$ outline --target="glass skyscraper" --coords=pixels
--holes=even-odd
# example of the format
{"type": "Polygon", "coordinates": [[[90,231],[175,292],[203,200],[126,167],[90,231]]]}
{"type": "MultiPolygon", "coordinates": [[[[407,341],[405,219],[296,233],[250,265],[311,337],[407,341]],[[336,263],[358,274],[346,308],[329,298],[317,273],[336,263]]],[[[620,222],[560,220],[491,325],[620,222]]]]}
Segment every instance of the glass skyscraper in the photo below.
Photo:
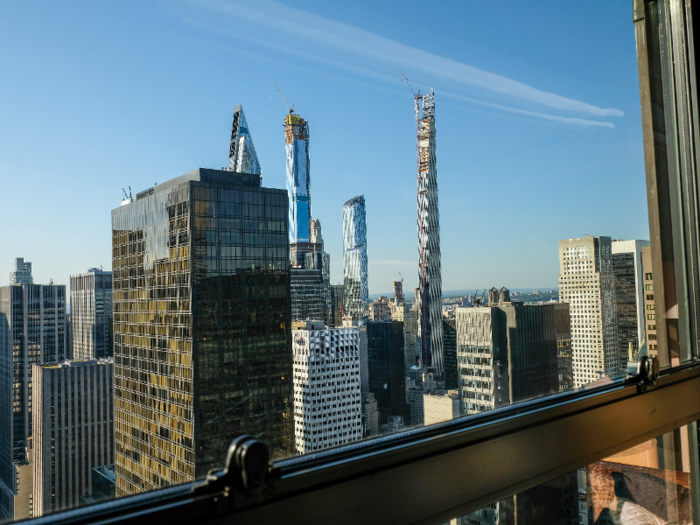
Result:
{"type": "Polygon", "coordinates": [[[71,316],[72,359],[94,359],[112,356],[112,272],[91,267],[86,274],[72,275],[70,288],[71,306],[71,316]]]}
{"type": "Polygon", "coordinates": [[[198,169],[137,194],[136,199],[112,211],[113,242],[115,421],[117,496],[123,496],[195,479],[222,464],[229,442],[239,434],[250,433],[265,442],[275,458],[293,452],[292,413],[292,371],[287,200],[286,191],[261,187],[261,175],[198,169]]]}
{"type": "Polygon", "coordinates": [[[366,315],[366,309],[369,301],[368,286],[368,270],[366,236],[366,216],[364,196],[358,196],[346,202],[343,207],[343,242],[344,264],[345,308],[346,315],[356,319],[363,319],[366,315]]]}
{"type": "Polygon", "coordinates": [[[254,174],[261,174],[261,169],[248,127],[246,119],[241,104],[235,106],[233,116],[229,155],[227,171],[254,174]]]}
{"type": "Polygon", "coordinates": [[[310,221],[311,217],[310,186],[309,135],[308,121],[290,112],[284,119],[286,150],[286,163],[287,185],[289,204],[289,243],[310,243],[310,221]]]}

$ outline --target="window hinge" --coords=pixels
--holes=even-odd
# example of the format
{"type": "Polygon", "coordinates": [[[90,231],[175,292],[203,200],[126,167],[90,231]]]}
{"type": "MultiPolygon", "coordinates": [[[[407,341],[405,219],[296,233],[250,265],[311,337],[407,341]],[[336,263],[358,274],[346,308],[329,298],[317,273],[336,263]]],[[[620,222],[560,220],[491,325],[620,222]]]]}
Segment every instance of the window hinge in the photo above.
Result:
{"type": "Polygon", "coordinates": [[[657,358],[644,355],[639,358],[637,373],[633,375],[629,378],[629,383],[637,383],[637,389],[639,394],[646,392],[649,387],[654,388],[659,375],[660,366],[659,361],[657,358]]]}
{"type": "Polygon", "coordinates": [[[267,486],[266,479],[269,469],[270,454],[266,445],[250,435],[242,435],[233,440],[228,451],[224,469],[214,470],[209,472],[204,482],[192,489],[197,495],[212,495],[217,514],[261,503],[271,498],[273,491],[272,487],[267,486]]]}

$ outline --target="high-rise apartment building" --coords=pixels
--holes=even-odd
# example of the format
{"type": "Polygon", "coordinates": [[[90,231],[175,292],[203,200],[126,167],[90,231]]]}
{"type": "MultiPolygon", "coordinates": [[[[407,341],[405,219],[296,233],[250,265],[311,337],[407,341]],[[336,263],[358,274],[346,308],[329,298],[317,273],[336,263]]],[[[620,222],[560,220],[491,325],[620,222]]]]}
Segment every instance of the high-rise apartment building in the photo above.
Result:
{"type": "Polygon", "coordinates": [[[418,149],[418,235],[419,257],[419,280],[418,307],[419,316],[418,333],[421,343],[423,366],[435,368],[440,376],[444,373],[441,280],[441,264],[436,153],[434,93],[432,89],[428,95],[422,96],[422,109],[419,117],[419,97],[415,102],[418,149]]]}
{"type": "Polygon", "coordinates": [[[343,207],[343,241],[344,263],[345,309],[346,315],[356,319],[363,319],[367,314],[367,306],[369,301],[368,284],[367,239],[365,200],[363,196],[359,196],[347,201],[343,207]]]}
{"type": "Polygon", "coordinates": [[[303,454],[360,440],[362,436],[362,403],[360,383],[359,336],[358,327],[329,328],[321,321],[293,322],[292,341],[294,368],[294,431],[297,454],[303,454]]]}
{"type": "Polygon", "coordinates": [[[597,380],[603,374],[611,378],[621,377],[626,371],[627,351],[622,353],[618,342],[617,327],[615,278],[613,271],[612,252],[612,243],[609,237],[586,237],[558,241],[560,266],[559,285],[560,302],[569,304],[571,316],[571,331],[574,383],[574,387],[579,387],[597,380]]]}
{"type": "Polygon", "coordinates": [[[66,287],[62,285],[50,285],[27,284],[0,287],[0,515],[9,518],[20,517],[15,512],[15,501],[23,498],[18,492],[17,478],[19,469],[28,464],[27,450],[32,432],[32,364],[65,359],[67,351],[66,342],[66,287]]]}
{"type": "Polygon", "coordinates": [[[618,345],[621,353],[627,354],[631,342],[635,350],[639,348],[644,336],[644,285],[642,255],[642,248],[651,246],[649,241],[633,240],[611,242],[612,254],[612,264],[615,287],[615,305],[616,309],[618,345]]]}
{"type": "Polygon", "coordinates": [[[462,410],[466,414],[473,414],[559,392],[560,348],[569,341],[569,306],[565,304],[523,305],[520,302],[456,309],[457,342],[462,410]]]}
{"type": "Polygon", "coordinates": [[[654,290],[654,278],[652,266],[651,252],[651,248],[648,246],[641,249],[642,255],[643,288],[644,298],[644,305],[643,309],[644,315],[644,338],[647,343],[647,355],[654,357],[658,357],[657,337],[656,316],[654,290]]]}
{"type": "Polygon", "coordinates": [[[326,296],[327,287],[321,270],[301,268],[290,268],[291,312],[293,321],[316,320],[325,320],[327,316],[328,302],[326,296]]]}
{"type": "Polygon", "coordinates": [[[286,456],[293,451],[292,406],[291,305],[289,287],[288,203],[286,191],[261,187],[261,176],[200,168],[137,194],[135,199],[112,211],[115,398],[115,457],[118,497],[195,479],[221,463],[232,438],[246,432],[265,441],[274,457],[286,456]]]}
{"type": "Polygon", "coordinates": [[[378,405],[380,421],[380,426],[386,424],[393,415],[402,418],[405,424],[409,424],[410,414],[406,401],[406,390],[403,341],[403,323],[396,321],[367,322],[368,366],[368,391],[374,394],[378,405]]]}
{"type": "Polygon", "coordinates": [[[73,346],[71,357],[75,359],[95,359],[112,356],[112,272],[91,267],[85,274],[72,275],[70,279],[71,315],[71,325],[73,346]]]}
{"type": "Polygon", "coordinates": [[[228,163],[226,169],[227,171],[259,175],[261,173],[261,169],[243,110],[242,105],[235,105],[233,117],[228,163]]]}
{"type": "Polygon", "coordinates": [[[370,321],[392,320],[392,306],[394,306],[390,299],[381,295],[378,299],[370,303],[368,308],[369,318],[370,321]]]}
{"type": "Polygon", "coordinates": [[[33,399],[33,516],[37,517],[61,510],[79,506],[82,498],[92,492],[92,468],[113,463],[114,453],[113,386],[113,364],[111,359],[71,361],[33,365],[34,394],[33,399]]]}
{"type": "Polygon", "coordinates": [[[311,242],[310,235],[311,207],[310,196],[309,128],[308,122],[291,111],[284,119],[286,157],[287,187],[289,203],[289,242],[293,244],[298,243],[307,243],[311,242]]]}
{"type": "Polygon", "coordinates": [[[23,258],[15,258],[15,270],[10,272],[10,285],[22,285],[33,284],[32,267],[32,262],[25,262],[23,258]]]}

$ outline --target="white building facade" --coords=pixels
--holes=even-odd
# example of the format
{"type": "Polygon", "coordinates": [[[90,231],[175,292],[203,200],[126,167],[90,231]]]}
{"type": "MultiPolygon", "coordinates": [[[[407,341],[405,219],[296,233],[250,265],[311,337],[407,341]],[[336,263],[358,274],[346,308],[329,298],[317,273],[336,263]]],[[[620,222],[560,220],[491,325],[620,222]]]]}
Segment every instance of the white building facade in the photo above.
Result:
{"type": "Polygon", "coordinates": [[[294,407],[294,426],[296,453],[304,454],[360,440],[362,436],[362,403],[360,379],[359,327],[327,328],[323,321],[293,322],[292,331],[294,407]]]}

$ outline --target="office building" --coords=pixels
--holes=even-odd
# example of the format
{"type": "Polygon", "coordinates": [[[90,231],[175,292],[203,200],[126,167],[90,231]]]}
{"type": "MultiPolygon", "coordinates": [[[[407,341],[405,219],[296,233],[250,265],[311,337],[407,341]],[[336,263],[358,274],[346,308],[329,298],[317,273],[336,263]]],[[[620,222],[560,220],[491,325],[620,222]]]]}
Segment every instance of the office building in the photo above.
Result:
{"type": "Polygon", "coordinates": [[[331,285],[330,292],[331,302],[330,325],[334,327],[342,326],[344,314],[345,288],[344,284],[340,284],[336,285],[331,285]]]}
{"type": "Polygon", "coordinates": [[[420,118],[418,114],[418,100],[416,100],[416,123],[419,154],[418,165],[418,233],[419,255],[419,291],[417,295],[419,318],[418,333],[421,343],[422,365],[426,367],[434,367],[440,376],[444,373],[441,280],[441,265],[436,154],[434,93],[432,89],[428,95],[422,96],[422,106],[420,118]]]}
{"type": "Polygon", "coordinates": [[[290,284],[291,296],[292,320],[325,320],[327,315],[327,307],[326,288],[321,270],[301,268],[290,268],[290,284]]]}
{"type": "Polygon", "coordinates": [[[456,318],[450,318],[442,320],[443,333],[444,375],[443,373],[444,387],[447,390],[453,390],[458,388],[459,381],[457,351],[457,343],[456,318]]]}
{"type": "Polygon", "coordinates": [[[33,399],[33,480],[33,512],[35,517],[79,506],[83,497],[91,493],[93,468],[113,462],[114,453],[113,386],[113,363],[111,359],[94,361],[86,360],[33,365],[34,394],[33,399]]]}
{"type": "Polygon", "coordinates": [[[597,380],[603,375],[613,379],[622,377],[626,372],[627,352],[621,353],[617,335],[616,294],[612,260],[612,243],[609,237],[586,237],[558,241],[560,266],[559,285],[560,302],[569,304],[571,317],[571,339],[574,381],[574,387],[579,387],[597,380]]]}
{"type": "Polygon", "coordinates": [[[367,316],[367,307],[369,300],[368,285],[367,238],[365,200],[363,196],[359,196],[347,201],[343,207],[343,216],[342,220],[343,228],[344,274],[345,296],[345,307],[346,315],[356,319],[361,319],[367,316]]]}
{"type": "Polygon", "coordinates": [[[651,246],[649,241],[629,240],[627,241],[612,241],[612,266],[614,277],[618,343],[620,352],[626,354],[631,343],[634,349],[639,349],[641,343],[644,338],[644,285],[642,255],[642,248],[651,246]]]}
{"type": "Polygon", "coordinates": [[[379,413],[376,399],[373,393],[369,392],[361,392],[362,404],[362,412],[363,438],[376,437],[379,433],[379,413]]]}
{"type": "MultiPolygon", "coordinates": [[[[0,287],[0,515],[8,518],[27,517],[20,509],[20,502],[26,500],[26,492],[22,496],[17,482],[20,470],[29,464],[27,450],[32,433],[32,364],[65,359],[67,351],[66,340],[66,289],[65,285],[16,284],[0,287]]],[[[27,490],[26,484],[21,490],[27,490]]]]}
{"type": "Polygon", "coordinates": [[[294,404],[294,431],[297,454],[303,454],[357,441],[362,438],[362,402],[360,386],[359,334],[357,327],[329,328],[321,321],[293,322],[292,329],[294,404]]]}
{"type": "MultiPolygon", "coordinates": [[[[322,318],[327,324],[332,325],[332,320],[331,286],[330,279],[330,255],[324,251],[305,252],[305,262],[304,267],[308,270],[320,271],[322,280],[321,295],[325,310],[324,315],[322,318]]],[[[313,221],[314,224],[318,224],[318,233],[320,237],[320,221],[313,221]]],[[[322,240],[319,244],[323,246],[322,240]]]]}
{"type": "Polygon", "coordinates": [[[561,347],[569,341],[569,308],[567,304],[524,305],[520,303],[507,303],[503,304],[456,309],[457,348],[463,414],[473,414],[560,392],[559,378],[561,347]]]}
{"type": "Polygon", "coordinates": [[[368,391],[374,394],[378,405],[380,421],[380,426],[386,424],[391,416],[401,417],[408,424],[409,412],[406,402],[406,390],[403,339],[403,323],[396,321],[367,322],[368,364],[368,391]]]}
{"type": "Polygon", "coordinates": [[[71,313],[72,346],[72,359],[95,359],[112,356],[112,272],[91,267],[85,274],[72,275],[70,279],[71,313]]]}
{"type": "Polygon", "coordinates": [[[644,303],[643,312],[644,310],[644,338],[647,344],[647,354],[652,357],[658,357],[656,317],[654,291],[654,276],[652,267],[651,248],[648,246],[641,249],[642,255],[642,263],[644,303]]]}
{"type": "Polygon", "coordinates": [[[136,199],[112,211],[115,392],[116,490],[119,497],[196,479],[220,464],[232,439],[245,432],[259,437],[266,443],[274,457],[288,456],[293,450],[292,412],[291,304],[289,287],[288,204],[286,191],[261,187],[261,176],[201,168],[136,194],[136,199]]]}
{"type": "Polygon", "coordinates": [[[15,270],[10,272],[10,285],[22,285],[33,284],[32,267],[32,262],[25,262],[23,258],[15,258],[15,270]]]}
{"type": "Polygon", "coordinates": [[[231,134],[229,155],[226,170],[233,172],[260,175],[261,169],[252,139],[241,104],[234,106],[234,112],[232,122],[232,130],[231,134]]]}
{"type": "Polygon", "coordinates": [[[446,392],[431,394],[430,393],[424,394],[424,398],[423,402],[424,412],[423,424],[427,426],[433,424],[451,420],[458,418],[461,414],[461,407],[460,392],[457,390],[450,390],[446,392]]]}

